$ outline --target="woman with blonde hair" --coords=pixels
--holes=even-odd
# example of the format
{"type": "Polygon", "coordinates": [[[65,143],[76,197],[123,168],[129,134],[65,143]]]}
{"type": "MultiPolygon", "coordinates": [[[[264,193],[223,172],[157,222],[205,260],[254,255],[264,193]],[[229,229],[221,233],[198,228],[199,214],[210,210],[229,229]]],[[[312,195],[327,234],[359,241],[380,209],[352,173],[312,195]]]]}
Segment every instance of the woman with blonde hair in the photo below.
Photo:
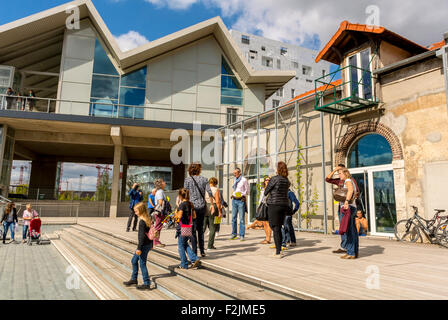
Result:
{"type": "Polygon", "coordinates": [[[127,286],[136,285],[138,290],[150,290],[150,280],[146,264],[149,251],[153,248],[153,241],[149,239],[148,235],[150,228],[153,223],[151,218],[148,213],[145,203],[141,202],[134,206],[134,211],[137,216],[139,220],[138,227],[138,244],[137,249],[134,254],[131,260],[132,266],[132,271],[131,280],[122,283],[127,286]],[[139,263],[144,283],[143,285],[138,285],[138,273],[139,263]]]}
{"type": "Polygon", "coordinates": [[[205,197],[207,208],[210,213],[206,218],[209,222],[205,224],[210,228],[208,243],[208,246],[207,250],[217,249],[214,245],[216,231],[220,223],[215,223],[216,221],[221,219],[222,215],[222,208],[219,189],[218,188],[218,182],[217,178],[213,177],[209,179],[209,185],[213,195],[214,203],[212,204],[209,194],[207,192],[205,197]],[[214,209],[212,211],[211,208],[213,205],[214,209]]]}

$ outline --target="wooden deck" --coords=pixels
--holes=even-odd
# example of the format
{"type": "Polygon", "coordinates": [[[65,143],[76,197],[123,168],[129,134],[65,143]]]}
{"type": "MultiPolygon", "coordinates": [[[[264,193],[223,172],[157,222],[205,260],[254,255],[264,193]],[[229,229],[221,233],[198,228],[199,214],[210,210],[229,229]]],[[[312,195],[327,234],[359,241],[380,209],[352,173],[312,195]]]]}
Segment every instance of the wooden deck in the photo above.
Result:
{"type": "MultiPolygon", "coordinates": [[[[220,234],[215,243],[217,250],[207,254],[203,261],[247,276],[261,279],[282,287],[300,291],[322,299],[388,299],[448,299],[448,250],[434,245],[401,243],[396,241],[378,238],[360,238],[360,257],[355,260],[344,260],[331,252],[339,246],[339,236],[308,233],[296,233],[298,246],[287,250],[283,259],[272,258],[273,249],[259,243],[264,237],[264,230],[249,230],[246,234],[246,240],[242,242],[238,240],[229,240],[231,227],[227,225],[222,225],[220,234]]],[[[107,218],[79,218],[79,224],[135,240],[137,236],[136,232],[125,232],[126,218],[111,219],[107,218]]],[[[162,230],[161,241],[167,245],[164,249],[177,253],[177,243],[174,237],[174,230],[162,230]]],[[[48,219],[48,222],[57,222],[57,219],[48,219]]]]}

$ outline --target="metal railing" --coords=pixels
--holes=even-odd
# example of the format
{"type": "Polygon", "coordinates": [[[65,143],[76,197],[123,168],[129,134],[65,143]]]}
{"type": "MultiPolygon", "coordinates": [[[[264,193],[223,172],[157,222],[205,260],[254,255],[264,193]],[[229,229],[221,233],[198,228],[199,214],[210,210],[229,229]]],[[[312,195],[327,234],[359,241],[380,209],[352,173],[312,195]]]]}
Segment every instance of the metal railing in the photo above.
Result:
{"type": "Polygon", "coordinates": [[[315,110],[338,114],[342,114],[356,110],[364,107],[373,105],[378,103],[375,96],[374,87],[374,77],[371,71],[354,66],[349,65],[345,67],[325,75],[315,80],[315,110]],[[336,84],[334,80],[340,73],[342,80],[336,84]],[[326,99],[325,103],[321,102],[326,99]]]}
{"type": "MultiPolygon", "coordinates": [[[[190,110],[170,108],[164,108],[145,105],[146,106],[140,106],[94,101],[69,100],[63,99],[46,98],[23,96],[0,94],[0,110],[8,110],[30,112],[52,113],[76,115],[84,115],[96,117],[119,118],[141,120],[153,120],[145,116],[145,110],[156,111],[165,111],[188,113],[194,115],[194,119],[187,119],[194,121],[199,120],[199,115],[224,116],[225,122],[229,113],[216,112],[199,110],[190,110]],[[89,106],[88,114],[79,109],[80,105],[89,106]],[[97,111],[95,106],[101,106],[106,110],[105,112],[97,111]],[[132,116],[128,110],[132,110],[132,116]]],[[[251,116],[240,114],[236,114],[237,121],[251,116]]],[[[165,119],[172,122],[175,119],[165,119]]]]}

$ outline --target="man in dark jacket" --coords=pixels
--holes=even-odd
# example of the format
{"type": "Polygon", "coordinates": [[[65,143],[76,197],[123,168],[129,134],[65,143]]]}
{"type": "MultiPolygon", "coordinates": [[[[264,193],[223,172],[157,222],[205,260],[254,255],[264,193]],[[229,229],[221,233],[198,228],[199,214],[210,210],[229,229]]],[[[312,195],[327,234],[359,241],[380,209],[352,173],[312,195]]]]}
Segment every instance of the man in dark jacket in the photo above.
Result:
{"type": "MultiPolygon", "coordinates": [[[[285,246],[289,243],[290,247],[296,246],[296,240],[294,228],[292,222],[292,216],[286,216],[285,219],[284,224],[282,228],[282,247],[287,247],[285,246]]],[[[293,191],[289,190],[288,192],[288,196],[293,215],[297,212],[300,206],[300,203],[293,191]]]]}
{"type": "Polygon", "coordinates": [[[143,196],[141,191],[139,191],[139,186],[136,182],[134,184],[129,192],[130,202],[129,206],[130,210],[130,212],[128,220],[127,227],[126,231],[129,232],[132,221],[134,219],[133,227],[132,231],[138,231],[136,230],[138,218],[134,212],[134,206],[140,202],[143,201],[143,196]]]}

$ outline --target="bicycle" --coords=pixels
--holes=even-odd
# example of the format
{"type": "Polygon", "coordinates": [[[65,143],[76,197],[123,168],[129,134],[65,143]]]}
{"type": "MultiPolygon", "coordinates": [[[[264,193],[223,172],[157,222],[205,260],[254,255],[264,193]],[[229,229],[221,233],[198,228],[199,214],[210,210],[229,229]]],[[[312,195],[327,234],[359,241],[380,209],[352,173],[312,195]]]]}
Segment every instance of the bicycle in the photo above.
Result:
{"type": "Polygon", "coordinates": [[[418,207],[412,206],[414,212],[414,216],[408,219],[398,221],[395,226],[395,237],[400,241],[407,241],[414,243],[421,238],[422,241],[421,231],[427,237],[432,244],[438,244],[448,248],[448,216],[440,216],[440,214],[446,211],[442,209],[435,209],[436,212],[433,218],[429,220],[422,218],[418,213],[418,207]]]}

